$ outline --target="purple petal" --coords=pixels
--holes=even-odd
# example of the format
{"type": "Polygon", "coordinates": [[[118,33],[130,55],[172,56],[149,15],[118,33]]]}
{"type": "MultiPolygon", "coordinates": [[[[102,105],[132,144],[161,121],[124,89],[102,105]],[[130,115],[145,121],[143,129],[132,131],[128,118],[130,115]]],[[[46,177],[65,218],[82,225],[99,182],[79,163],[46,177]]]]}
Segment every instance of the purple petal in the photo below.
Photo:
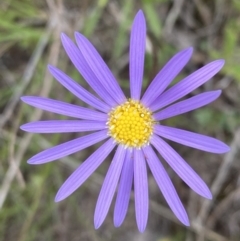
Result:
{"type": "Polygon", "coordinates": [[[179,154],[164,141],[159,137],[155,135],[154,134],[151,140],[151,143],[158,151],[161,155],[168,163],[171,167],[180,177],[187,185],[197,193],[202,196],[209,199],[212,199],[212,195],[209,189],[205,183],[204,182],[192,168],[185,162],[179,154]]]}
{"type": "Polygon", "coordinates": [[[135,17],[132,27],[130,41],[130,53],[129,51],[130,57],[129,63],[130,77],[130,82],[131,98],[138,100],[140,99],[142,84],[143,75],[144,67],[144,58],[145,54],[146,38],[146,23],[144,15],[142,11],[140,10],[135,17]]]}
{"type": "Polygon", "coordinates": [[[94,133],[75,139],[64,143],[53,147],[43,151],[37,154],[28,160],[28,163],[36,165],[37,164],[41,164],[53,161],[72,154],[88,147],[107,138],[107,130],[105,130],[94,133]]]}
{"type": "Polygon", "coordinates": [[[134,149],[134,182],[135,202],[135,208],[137,225],[140,232],[144,232],[144,231],[146,227],[148,216],[149,201],[148,192],[148,184],[147,173],[146,164],[142,150],[140,150],[134,149]]]}
{"type": "Polygon", "coordinates": [[[124,162],[121,176],[116,201],[114,212],[114,223],[115,227],[119,227],[121,225],[125,218],[127,211],[129,203],[132,185],[133,179],[133,160],[131,157],[132,153],[128,150],[124,161],[124,162]]]}
{"type": "Polygon", "coordinates": [[[116,103],[112,97],[111,97],[95,75],[89,66],[78,47],[74,44],[68,36],[62,33],[61,37],[62,43],[65,50],[68,56],[71,60],[73,64],[87,82],[98,95],[107,103],[113,107],[116,106],[116,103]]]}
{"type": "Polygon", "coordinates": [[[108,113],[110,110],[112,108],[105,103],[100,100],[92,94],[86,90],[73,80],[67,75],[63,72],[57,68],[50,65],[49,64],[48,68],[50,72],[54,77],[57,80],[66,88],[73,94],[80,99],[91,106],[92,106],[99,110],[108,113]]]}
{"type": "Polygon", "coordinates": [[[195,133],[188,131],[166,126],[159,125],[155,125],[154,132],[154,133],[159,135],[165,138],[181,144],[195,148],[201,150],[214,153],[224,153],[229,151],[230,149],[226,144],[214,138],[195,133]]]}
{"type": "Polygon", "coordinates": [[[216,73],[218,73],[223,66],[224,64],[224,60],[216,60],[206,65],[192,74],[185,78],[181,81],[169,89],[156,99],[149,107],[152,111],[155,111],[170,104],[179,99],[183,97],[203,84],[213,77],[216,73]]]}
{"type": "Polygon", "coordinates": [[[76,32],[75,35],[76,41],[79,48],[81,52],[89,66],[100,82],[115,101],[119,104],[121,104],[126,101],[126,98],[112,73],[107,66],[97,51],[94,47],[88,40],[88,39],[81,34],[76,32]]]}
{"type": "Polygon", "coordinates": [[[150,146],[146,146],[148,147],[142,148],[151,171],[162,193],[168,204],[174,213],[177,217],[184,225],[189,226],[189,221],[188,216],[179,197],[168,175],[160,161],[157,156],[153,150],[150,146]]]}
{"type": "Polygon", "coordinates": [[[113,141],[113,139],[109,139],[81,164],[69,177],[63,184],[59,190],[55,198],[55,202],[58,202],[68,197],[69,196],[84,183],[87,179],[100,165],[106,158],[116,145],[113,141]]]}
{"type": "Polygon", "coordinates": [[[163,68],[157,75],[151,83],[144,94],[144,95],[141,101],[145,106],[150,106],[155,99],[164,91],[171,82],[180,72],[187,63],[192,55],[193,51],[193,48],[188,48],[186,49],[185,49],[173,56],[163,68]]]}
{"type": "Polygon", "coordinates": [[[166,108],[154,114],[154,119],[160,121],[158,120],[162,120],[175,116],[188,112],[201,107],[210,103],[216,99],[218,98],[221,93],[221,90],[216,90],[218,91],[211,91],[203,93],[200,94],[185,100],[181,101],[166,108]]]}
{"type": "Polygon", "coordinates": [[[97,202],[94,217],[94,225],[96,229],[100,227],[104,220],[107,214],[111,204],[116,188],[121,172],[126,153],[126,149],[121,145],[119,145],[116,152],[113,160],[110,166],[106,176],[103,183],[97,202]]]}
{"type": "Polygon", "coordinates": [[[89,120],[107,121],[108,117],[107,114],[103,113],[97,111],[82,107],[67,103],[60,101],[47,98],[31,96],[23,96],[25,97],[21,97],[21,100],[29,105],[30,105],[37,108],[51,112],[71,117],[79,118],[89,120]]]}
{"type": "Polygon", "coordinates": [[[32,122],[22,125],[20,128],[25,131],[35,133],[60,133],[77,132],[87,131],[100,130],[107,129],[106,122],[102,121],[92,121],[72,120],[51,120],[49,121],[40,121],[32,122]]]}

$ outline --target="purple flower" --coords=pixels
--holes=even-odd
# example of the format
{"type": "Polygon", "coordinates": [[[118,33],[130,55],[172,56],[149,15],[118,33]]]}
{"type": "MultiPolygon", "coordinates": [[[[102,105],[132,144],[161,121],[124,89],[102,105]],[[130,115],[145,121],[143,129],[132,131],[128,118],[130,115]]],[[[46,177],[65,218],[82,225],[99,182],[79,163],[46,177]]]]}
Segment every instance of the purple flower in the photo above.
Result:
{"type": "Polygon", "coordinates": [[[215,153],[224,153],[229,151],[229,147],[220,141],[210,137],[171,127],[161,125],[160,121],[201,107],[215,100],[221,94],[221,90],[211,91],[174,103],[213,77],[224,65],[224,60],[218,60],[211,62],[182,80],[170,88],[165,90],[171,82],[188,62],[193,52],[192,48],[185,49],[175,55],[155,77],[141,98],[141,89],[143,76],[146,35],[146,25],[143,12],[139,11],[134,20],[131,32],[130,43],[130,99],[126,98],[117,81],[105,63],[91,43],[80,33],[76,33],[75,36],[78,47],[64,34],[62,34],[62,43],[69,57],[74,65],[100,98],[92,94],[80,86],[64,73],[53,66],[49,66],[49,70],[56,79],[74,95],[97,110],[94,110],[47,98],[27,96],[21,98],[25,103],[44,110],[76,118],[82,120],[62,120],[40,121],[25,124],[20,128],[26,131],[36,133],[59,133],[89,131],[95,132],[48,149],[39,153],[28,160],[28,164],[40,164],[50,162],[74,153],[101,141],[106,141],[76,169],[60,188],[55,198],[56,202],[63,200],[74,192],[101,164],[116,146],[116,151],[104,181],[97,201],[94,218],[95,228],[99,228],[108,213],[114,194],[119,183],[114,212],[114,224],[117,228],[122,224],[127,212],[132,187],[134,183],[136,219],[139,231],[144,232],[147,223],[149,200],[148,196],[147,163],[162,193],[173,212],[183,224],[189,225],[188,216],[167,173],[153,148],[153,146],[185,183],[200,195],[208,199],[212,198],[211,192],[205,183],[171,146],[165,142],[163,138],[204,151],[215,153]]]}

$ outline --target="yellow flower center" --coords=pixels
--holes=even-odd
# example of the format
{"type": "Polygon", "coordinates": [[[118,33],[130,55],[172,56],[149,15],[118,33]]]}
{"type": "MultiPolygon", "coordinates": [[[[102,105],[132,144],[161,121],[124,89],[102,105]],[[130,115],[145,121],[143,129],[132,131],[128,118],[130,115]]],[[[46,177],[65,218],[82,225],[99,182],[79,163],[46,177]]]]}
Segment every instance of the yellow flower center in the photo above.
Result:
{"type": "Polygon", "coordinates": [[[135,147],[139,148],[145,145],[149,144],[149,140],[153,132],[154,119],[153,119],[151,111],[145,107],[138,101],[130,99],[122,104],[114,108],[109,114],[109,118],[107,123],[109,131],[109,135],[114,138],[116,142],[124,145],[128,147],[135,147]]]}

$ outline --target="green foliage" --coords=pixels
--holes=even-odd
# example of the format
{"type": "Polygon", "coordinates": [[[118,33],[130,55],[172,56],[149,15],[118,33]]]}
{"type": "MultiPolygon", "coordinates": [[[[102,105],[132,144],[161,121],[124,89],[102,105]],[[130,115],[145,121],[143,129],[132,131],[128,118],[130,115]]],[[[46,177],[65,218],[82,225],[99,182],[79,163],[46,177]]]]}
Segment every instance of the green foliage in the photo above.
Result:
{"type": "Polygon", "coordinates": [[[150,29],[157,39],[158,38],[159,38],[161,34],[162,27],[161,24],[160,19],[155,9],[155,6],[150,2],[152,1],[143,1],[143,9],[146,15],[146,16],[149,26],[150,29]]]}
{"type": "Polygon", "coordinates": [[[96,6],[89,15],[86,16],[84,24],[84,29],[82,31],[84,35],[88,37],[91,36],[94,31],[99,20],[102,15],[102,13],[109,0],[100,0],[96,6]]]}
{"type": "Polygon", "coordinates": [[[132,20],[133,15],[131,10],[132,10],[133,5],[133,1],[124,0],[123,6],[122,17],[122,21],[120,21],[117,35],[113,51],[113,55],[115,58],[119,58],[121,54],[122,54],[124,49],[129,43],[129,32],[132,20]]]}
{"type": "Polygon", "coordinates": [[[232,1],[233,5],[233,8],[238,10],[239,12],[240,10],[240,2],[238,0],[234,0],[232,1]]]}
{"type": "Polygon", "coordinates": [[[40,11],[37,7],[33,5],[32,1],[28,0],[23,0],[19,1],[17,0],[9,1],[9,5],[6,4],[6,8],[0,8],[0,42],[7,42],[18,43],[22,46],[26,47],[36,42],[39,38],[41,36],[42,30],[41,28],[37,28],[33,23],[35,21],[42,21],[41,18],[39,20],[37,17],[41,16],[40,11]]]}
{"type": "Polygon", "coordinates": [[[210,133],[215,133],[220,132],[224,130],[231,132],[235,130],[240,124],[240,121],[239,114],[230,112],[228,115],[224,114],[220,111],[214,109],[210,107],[205,107],[198,110],[194,111],[194,117],[198,124],[200,128],[201,129],[205,131],[203,132],[210,133]]]}
{"type": "Polygon", "coordinates": [[[210,50],[210,54],[212,58],[217,59],[222,58],[226,60],[225,65],[223,69],[223,73],[228,74],[228,75],[233,77],[238,81],[240,82],[240,72],[239,63],[240,49],[238,41],[239,41],[240,29],[240,18],[235,18],[237,19],[230,19],[226,25],[224,29],[224,35],[221,49],[219,50],[210,50]]]}

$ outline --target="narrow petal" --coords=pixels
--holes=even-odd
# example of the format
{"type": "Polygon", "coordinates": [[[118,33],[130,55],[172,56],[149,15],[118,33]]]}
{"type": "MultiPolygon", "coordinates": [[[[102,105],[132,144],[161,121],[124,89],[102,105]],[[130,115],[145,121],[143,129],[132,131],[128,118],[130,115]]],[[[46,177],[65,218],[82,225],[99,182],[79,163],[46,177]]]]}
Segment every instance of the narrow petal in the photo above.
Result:
{"type": "Polygon", "coordinates": [[[154,114],[154,119],[157,120],[162,120],[175,116],[197,109],[210,103],[216,99],[218,98],[221,93],[221,90],[217,90],[215,91],[211,91],[199,94],[195,96],[179,102],[168,107],[154,114]]]}
{"type": "Polygon", "coordinates": [[[102,130],[107,128],[106,126],[106,122],[102,121],[92,121],[72,120],[51,120],[49,121],[40,121],[32,122],[22,125],[20,128],[25,131],[35,133],[61,133],[78,132],[87,131],[102,130]]]}
{"type": "Polygon", "coordinates": [[[29,105],[30,105],[37,108],[51,112],[71,117],[79,118],[88,120],[92,120],[107,121],[108,117],[107,114],[103,113],[97,111],[82,107],[67,103],[60,101],[42,97],[28,96],[23,96],[25,97],[21,97],[21,100],[29,105]]]}
{"type": "Polygon", "coordinates": [[[184,225],[189,226],[189,221],[188,216],[179,197],[168,175],[160,161],[157,156],[153,150],[150,146],[148,146],[142,149],[145,155],[150,169],[159,187],[159,188],[171,209],[177,217],[184,225]]]}
{"type": "Polygon", "coordinates": [[[57,68],[50,65],[49,64],[48,68],[50,72],[54,77],[60,83],[73,94],[80,99],[91,106],[92,106],[99,110],[107,113],[110,111],[111,107],[107,105],[107,104],[100,100],[92,94],[86,90],[73,80],[67,75],[63,72],[57,68]]]}
{"type": "Polygon", "coordinates": [[[183,97],[203,84],[213,77],[216,73],[218,73],[223,66],[224,64],[224,60],[216,60],[206,65],[192,74],[185,78],[181,81],[172,87],[161,95],[149,106],[152,111],[155,111],[170,104],[179,99],[183,97]]]}
{"type": "Polygon", "coordinates": [[[197,193],[202,196],[209,199],[212,199],[212,195],[209,189],[202,179],[199,176],[182,158],[177,152],[164,141],[159,137],[155,135],[154,134],[151,140],[151,143],[158,151],[161,155],[168,163],[171,167],[187,185],[197,193]]]}
{"type": "Polygon", "coordinates": [[[111,96],[118,104],[122,104],[126,99],[126,98],[112,73],[107,66],[97,51],[94,47],[88,40],[88,39],[81,34],[76,32],[75,35],[76,41],[79,48],[81,52],[89,66],[100,82],[111,96]]]}
{"type": "Polygon", "coordinates": [[[130,52],[129,50],[130,58],[129,62],[130,80],[130,84],[131,98],[138,100],[140,99],[142,84],[143,75],[144,67],[144,58],[145,54],[146,38],[146,23],[144,15],[142,11],[140,10],[135,17],[132,28],[131,32],[130,43],[130,52]]]}
{"type": "Polygon", "coordinates": [[[160,136],[178,143],[195,148],[201,150],[214,153],[224,153],[229,151],[230,149],[226,144],[214,138],[195,133],[188,131],[166,126],[160,125],[156,125],[154,129],[154,133],[160,136]]]}
{"type": "Polygon", "coordinates": [[[107,103],[113,107],[117,104],[114,100],[108,93],[107,91],[99,81],[98,79],[93,72],[86,61],[81,52],[78,48],[67,35],[63,34],[61,36],[62,43],[65,50],[68,56],[72,62],[73,64],[87,82],[98,95],[107,103]]]}
{"type": "Polygon", "coordinates": [[[153,102],[168,86],[184,67],[187,63],[191,57],[193,52],[193,48],[189,48],[185,49],[173,56],[163,68],[156,76],[147,89],[141,101],[145,106],[150,106],[153,102]]]}
{"type": "Polygon", "coordinates": [[[114,212],[114,223],[115,227],[119,227],[121,225],[125,218],[127,211],[129,203],[131,191],[133,180],[133,160],[131,156],[133,154],[129,151],[128,150],[124,161],[124,162],[121,176],[116,201],[114,212]]]}
{"type": "Polygon", "coordinates": [[[107,138],[107,130],[105,130],[94,133],[75,139],[56,146],[52,147],[37,154],[28,160],[29,165],[30,164],[35,164],[33,165],[41,164],[53,161],[72,154],[79,151],[84,149],[90,146],[107,138]]]}
{"type": "Polygon", "coordinates": [[[101,164],[106,158],[116,145],[113,140],[114,139],[109,139],[81,164],[69,177],[63,184],[59,190],[55,198],[55,202],[58,202],[68,197],[69,196],[83,184],[88,178],[101,164]]]}
{"type": "Polygon", "coordinates": [[[146,162],[143,155],[142,150],[139,150],[135,149],[134,152],[134,182],[135,202],[135,208],[137,225],[140,232],[144,232],[145,229],[147,224],[148,214],[149,203],[148,190],[148,182],[147,175],[146,162]]]}
{"type": "Polygon", "coordinates": [[[121,145],[119,145],[108,171],[103,183],[97,202],[94,217],[94,225],[96,229],[100,227],[104,220],[108,212],[118,183],[122,168],[126,153],[126,149],[121,145]]]}

